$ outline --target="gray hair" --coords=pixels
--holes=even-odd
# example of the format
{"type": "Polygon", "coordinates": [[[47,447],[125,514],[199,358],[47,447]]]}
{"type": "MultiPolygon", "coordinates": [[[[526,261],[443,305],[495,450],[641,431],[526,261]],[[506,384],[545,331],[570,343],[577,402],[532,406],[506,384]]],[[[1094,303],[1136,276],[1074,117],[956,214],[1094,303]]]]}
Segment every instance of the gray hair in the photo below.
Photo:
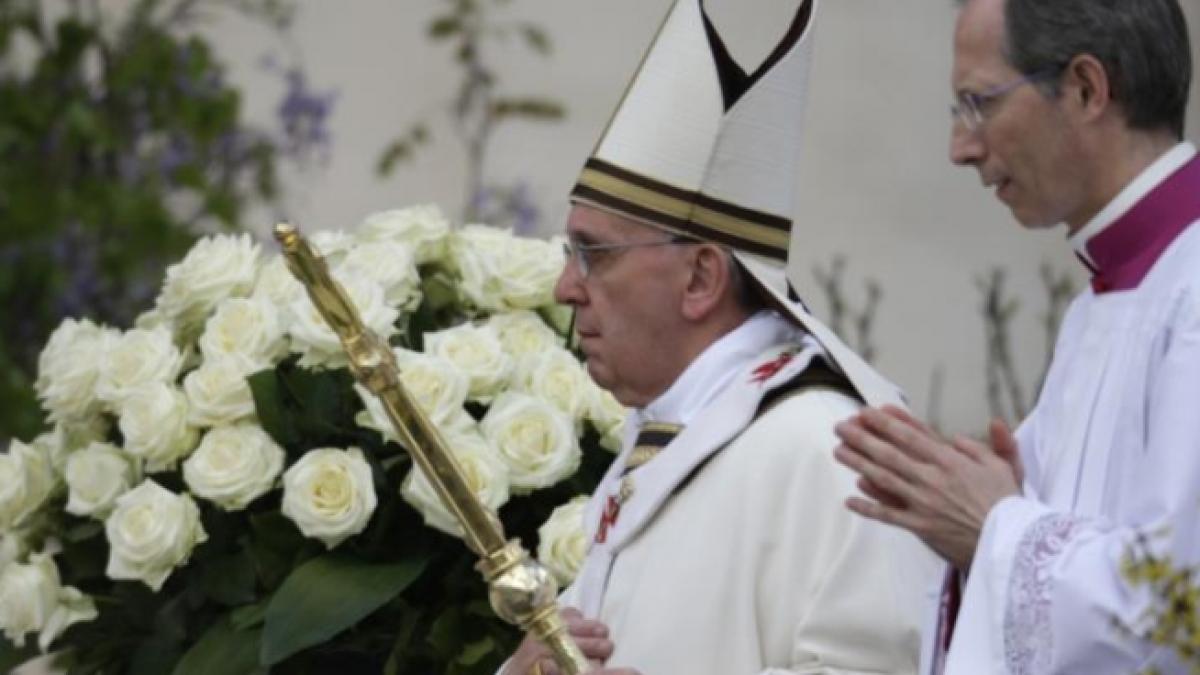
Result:
{"type": "Polygon", "coordinates": [[[752,314],[766,307],[766,302],[751,280],[747,278],[748,273],[736,259],[731,251],[727,251],[726,255],[728,268],[731,292],[736,300],[739,307],[747,314],[752,314]]]}
{"type": "MultiPolygon", "coordinates": [[[[1005,13],[1007,37],[1006,58],[1015,69],[1027,75],[1065,69],[1074,57],[1085,53],[1094,57],[1104,66],[1109,80],[1112,99],[1121,107],[1130,128],[1145,131],[1168,131],[1182,139],[1193,66],[1185,17],[1177,0],[1006,0],[1005,13]]],[[[1059,93],[1057,80],[1050,79],[1038,83],[1046,94],[1056,97],[1059,93]]]]}

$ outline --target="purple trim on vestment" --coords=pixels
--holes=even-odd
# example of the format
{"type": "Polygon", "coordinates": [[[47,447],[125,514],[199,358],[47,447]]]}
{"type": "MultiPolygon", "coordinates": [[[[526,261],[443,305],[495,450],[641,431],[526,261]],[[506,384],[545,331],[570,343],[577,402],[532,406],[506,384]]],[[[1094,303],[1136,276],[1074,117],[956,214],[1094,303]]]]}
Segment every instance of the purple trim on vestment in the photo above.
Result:
{"type": "Polygon", "coordinates": [[[1134,289],[1138,286],[1171,243],[1194,222],[1200,219],[1200,154],[1170,176],[1137,203],[1126,213],[1086,243],[1086,250],[1096,265],[1091,286],[1097,294],[1134,289]]]}

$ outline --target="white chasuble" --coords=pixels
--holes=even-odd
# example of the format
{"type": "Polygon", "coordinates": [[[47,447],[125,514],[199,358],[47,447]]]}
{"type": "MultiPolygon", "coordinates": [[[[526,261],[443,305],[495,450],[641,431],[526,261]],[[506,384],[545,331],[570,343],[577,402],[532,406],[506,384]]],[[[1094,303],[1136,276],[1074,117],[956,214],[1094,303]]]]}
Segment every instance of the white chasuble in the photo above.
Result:
{"type": "Polygon", "coordinates": [[[764,311],[709,348],[660,399],[632,416],[630,426],[649,421],[680,423],[684,428],[658,456],[622,476],[636,429],[627,429],[627,446],[596,491],[585,518],[585,530],[596,535],[580,575],[562,601],[608,624],[616,648],[608,665],[633,667],[648,675],[740,675],[800,673],[912,673],[916,671],[920,616],[931,596],[932,558],[911,535],[858,518],[844,507],[845,498],[855,493],[855,476],[833,460],[834,424],[857,411],[858,402],[830,387],[816,387],[781,396],[756,416],[766,395],[794,379],[822,355],[819,346],[773,313],[764,311]],[[621,498],[616,518],[605,518],[606,508],[621,498]]]}

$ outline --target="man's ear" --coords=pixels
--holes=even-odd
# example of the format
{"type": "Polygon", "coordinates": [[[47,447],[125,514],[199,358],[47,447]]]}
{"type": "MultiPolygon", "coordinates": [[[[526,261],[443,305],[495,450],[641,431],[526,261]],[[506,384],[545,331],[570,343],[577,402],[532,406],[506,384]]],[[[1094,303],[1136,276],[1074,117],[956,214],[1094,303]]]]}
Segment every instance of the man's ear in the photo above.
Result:
{"type": "Polygon", "coordinates": [[[733,264],[727,252],[719,246],[707,242],[690,247],[690,274],[682,299],[682,312],[684,317],[691,321],[701,321],[718,308],[727,294],[731,282],[729,265],[733,264]]]}
{"type": "Polygon", "coordinates": [[[1063,73],[1061,85],[1061,95],[1067,98],[1071,110],[1080,115],[1082,121],[1094,121],[1104,115],[1112,104],[1111,85],[1108,74],[1102,63],[1095,57],[1089,54],[1082,54],[1073,58],[1063,73]]]}

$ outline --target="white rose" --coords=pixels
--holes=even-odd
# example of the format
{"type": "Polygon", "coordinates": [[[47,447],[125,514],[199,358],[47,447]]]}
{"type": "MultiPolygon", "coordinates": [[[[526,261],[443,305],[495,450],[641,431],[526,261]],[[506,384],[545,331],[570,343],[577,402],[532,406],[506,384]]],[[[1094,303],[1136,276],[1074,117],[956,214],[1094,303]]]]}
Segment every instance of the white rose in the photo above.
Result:
{"type": "Polygon", "coordinates": [[[577,422],[582,420],[592,401],[595,385],[574,355],[560,347],[553,347],[538,354],[525,355],[520,361],[513,381],[515,388],[549,401],[577,422]]]}
{"type": "Polygon", "coordinates": [[[248,234],[234,235],[220,234],[199,239],[181,262],[169,267],[156,306],[186,335],[195,335],[217,304],[226,298],[246,296],[253,290],[257,275],[260,248],[248,234]]]}
{"type": "Polygon", "coordinates": [[[68,459],[75,452],[95,442],[105,440],[110,432],[111,426],[108,416],[97,415],[93,417],[67,422],[58,422],[52,429],[37,436],[29,445],[48,458],[55,478],[55,492],[64,486],[63,480],[68,459]]]}
{"type": "Polygon", "coordinates": [[[49,456],[43,451],[13,439],[6,453],[0,454],[0,530],[7,530],[21,525],[42,506],[55,487],[55,480],[49,456]]]}
{"type": "Polygon", "coordinates": [[[438,332],[428,333],[424,336],[424,352],[446,359],[467,376],[469,384],[468,399],[485,403],[507,386],[513,367],[513,360],[505,351],[494,329],[468,323],[438,332]]]}
{"type": "MultiPolygon", "coordinates": [[[[263,261],[259,270],[256,282],[251,297],[262,300],[275,307],[284,307],[288,306],[297,299],[305,295],[304,287],[295,277],[289,269],[285,258],[281,255],[276,255],[263,261]]],[[[287,328],[281,324],[281,328],[287,328]]]]}
{"type": "Polygon", "coordinates": [[[610,392],[593,384],[587,414],[587,418],[593,425],[600,435],[600,445],[614,453],[620,452],[623,442],[624,429],[629,412],[610,392]]]}
{"type": "Polygon", "coordinates": [[[572,421],[556,407],[544,400],[523,393],[505,392],[496,399],[480,424],[481,430],[495,445],[509,470],[510,481],[514,491],[525,492],[552,485],[572,475],[579,467],[581,452],[572,421]]]}
{"type": "Polygon", "coordinates": [[[235,358],[244,364],[244,372],[251,373],[272,366],[287,353],[287,343],[275,307],[262,298],[230,298],[220,302],[206,324],[198,344],[206,360],[215,360],[221,358],[235,358]]]}
{"type": "Polygon", "coordinates": [[[451,266],[457,273],[459,280],[457,286],[464,298],[481,309],[500,310],[505,308],[503,300],[503,283],[501,265],[513,238],[509,231],[485,225],[472,224],[452,233],[449,239],[449,257],[451,266]]]}
{"type": "MultiPolygon", "coordinates": [[[[348,360],[337,335],[326,323],[308,297],[304,296],[294,301],[290,307],[292,342],[292,350],[303,355],[298,364],[307,367],[319,367],[334,368],[346,366],[348,360]]],[[[344,272],[333,274],[359,313],[364,325],[385,341],[397,332],[395,325],[399,312],[385,303],[383,289],[379,284],[358,274],[344,272]]]]}
{"type": "Polygon", "coordinates": [[[157,593],[175,567],[185,564],[195,546],[207,540],[207,535],[200,521],[200,511],[190,496],[175,494],[147,478],[139,485],[118,498],[115,509],[105,522],[105,529],[111,552],[105,574],[113,580],[140,580],[157,593]]]}
{"type": "Polygon", "coordinates": [[[493,315],[485,323],[495,330],[505,350],[515,358],[519,359],[525,355],[540,353],[546,350],[562,346],[564,340],[536,313],[529,310],[519,310],[493,315]]]}
{"type": "Polygon", "coordinates": [[[169,318],[163,312],[160,308],[156,307],[145,311],[135,317],[132,327],[145,330],[151,330],[162,328],[174,334],[175,327],[169,318]]]}
{"type": "Polygon", "coordinates": [[[538,530],[539,543],[537,551],[538,560],[554,575],[560,587],[565,587],[571,583],[579,572],[588,549],[588,538],[584,531],[584,511],[589,499],[586,495],[580,495],[555,509],[547,520],[538,530]]]}
{"type": "Polygon", "coordinates": [[[517,309],[533,309],[554,303],[554,288],[565,264],[565,258],[561,243],[538,239],[514,237],[498,268],[502,282],[501,291],[504,306],[517,309]]]}
{"type": "Polygon", "coordinates": [[[81,516],[88,516],[103,519],[110,513],[118,497],[128,491],[140,477],[134,461],[117,447],[108,443],[95,442],[71,455],[66,464],[65,477],[68,490],[68,502],[65,508],[67,512],[81,516]]]}
{"type": "Polygon", "coordinates": [[[336,229],[334,230],[319,230],[312,233],[308,238],[311,245],[317,254],[321,256],[331,268],[341,263],[345,256],[354,247],[355,239],[344,230],[336,229]]]}
{"type": "Polygon", "coordinates": [[[188,422],[194,426],[209,427],[232,423],[254,415],[256,410],[252,392],[245,375],[245,364],[233,356],[208,361],[185,377],[183,387],[188,403],[188,422]]]}
{"type": "Polygon", "coordinates": [[[411,249],[405,244],[394,241],[372,242],[360,242],[350,250],[339,264],[337,268],[351,274],[358,274],[373,280],[383,288],[385,301],[388,305],[410,311],[415,310],[421,301],[420,278],[411,249]]]}
{"type": "Polygon", "coordinates": [[[451,255],[453,266],[460,278],[460,292],[472,303],[483,309],[532,309],[553,303],[553,289],[565,263],[561,242],[515,237],[508,231],[482,225],[468,225],[451,237],[451,255]]]}
{"type": "Polygon", "coordinates": [[[359,237],[365,240],[382,241],[393,240],[408,244],[415,253],[416,264],[424,264],[440,260],[444,255],[446,238],[450,231],[450,224],[437,205],[420,205],[412,207],[375,213],[368,216],[358,227],[357,232],[359,237]]]}
{"type": "MultiPolygon", "coordinates": [[[[505,465],[500,459],[495,448],[483,437],[477,433],[459,433],[446,436],[447,444],[462,470],[468,486],[482,504],[495,513],[509,498],[508,472],[505,465]]],[[[402,485],[401,494],[405,500],[422,514],[426,524],[453,536],[463,538],[463,530],[458,521],[442,502],[425,474],[418,466],[414,465],[402,485]]]]}
{"type": "Polygon", "coordinates": [[[146,384],[173,382],[180,371],[184,360],[171,335],[165,328],[150,330],[132,329],[112,341],[106,353],[92,356],[102,361],[97,386],[97,396],[116,410],[133,391],[146,384]]]}
{"type": "Polygon", "coordinates": [[[38,374],[35,384],[38,396],[52,421],[69,420],[91,417],[98,413],[101,407],[96,395],[96,385],[103,359],[98,357],[107,351],[107,345],[117,335],[114,330],[98,326],[87,320],[65,319],[53,332],[39,357],[38,374]]]}
{"type": "MultiPolygon", "coordinates": [[[[432,355],[395,348],[394,352],[400,371],[400,380],[428,418],[444,432],[463,428],[464,418],[467,427],[474,425],[463,409],[468,391],[468,378],[451,363],[445,359],[432,355]]],[[[355,418],[359,425],[379,432],[387,439],[395,442],[399,441],[379,399],[361,384],[354,387],[365,407],[355,418]]]]}
{"type": "Polygon", "coordinates": [[[6,637],[18,647],[24,647],[26,633],[39,632],[39,645],[44,653],[53,641],[72,624],[95,619],[98,613],[92,600],[74,588],[62,586],[59,573],[52,559],[47,554],[34,554],[28,564],[12,564],[0,571],[0,625],[6,637]]]}
{"type": "Polygon", "coordinates": [[[188,422],[188,405],[186,396],[176,388],[162,383],[153,383],[140,388],[127,398],[121,409],[118,425],[123,436],[125,452],[144,460],[146,472],[156,472],[174,468],[195,446],[198,439],[198,429],[188,422]]]}
{"type": "Polygon", "coordinates": [[[197,449],[183,464],[183,477],[192,493],[217,504],[227,511],[241,510],[271,489],[282,470],[285,459],[285,451],[273,441],[268,434],[255,424],[244,423],[212,429],[205,435],[197,449]]]}
{"type": "Polygon", "coordinates": [[[28,543],[22,533],[16,530],[9,530],[0,533],[0,573],[10,564],[18,562],[25,556],[28,551],[28,543]]]}
{"type": "Polygon", "coordinates": [[[329,550],[365,529],[377,504],[371,468],[358,448],[350,448],[346,451],[330,448],[310,450],[284,474],[284,493],[281,512],[293,521],[304,535],[322,541],[329,550]]]}

